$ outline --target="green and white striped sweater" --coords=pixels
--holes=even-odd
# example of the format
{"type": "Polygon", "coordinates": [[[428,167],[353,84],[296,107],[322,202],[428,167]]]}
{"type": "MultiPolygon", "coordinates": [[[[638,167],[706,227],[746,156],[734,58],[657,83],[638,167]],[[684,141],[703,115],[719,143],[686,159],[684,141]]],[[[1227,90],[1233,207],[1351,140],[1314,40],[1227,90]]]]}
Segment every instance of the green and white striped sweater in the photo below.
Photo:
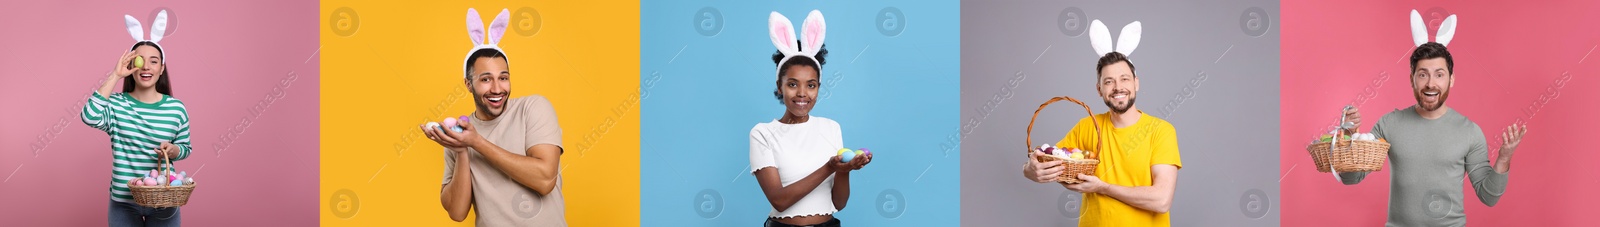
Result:
{"type": "Polygon", "coordinates": [[[173,161],[186,159],[191,152],[189,125],[189,118],[184,104],[177,99],[164,95],[161,100],[154,103],[144,103],[125,93],[117,93],[108,98],[94,92],[82,111],[81,118],[84,123],[109,134],[113,153],[113,168],[110,192],[112,200],[123,202],[132,202],[132,197],[126,184],[129,180],[143,176],[159,165],[161,158],[154,153],[163,141],[176,145],[180,151],[173,161]]]}

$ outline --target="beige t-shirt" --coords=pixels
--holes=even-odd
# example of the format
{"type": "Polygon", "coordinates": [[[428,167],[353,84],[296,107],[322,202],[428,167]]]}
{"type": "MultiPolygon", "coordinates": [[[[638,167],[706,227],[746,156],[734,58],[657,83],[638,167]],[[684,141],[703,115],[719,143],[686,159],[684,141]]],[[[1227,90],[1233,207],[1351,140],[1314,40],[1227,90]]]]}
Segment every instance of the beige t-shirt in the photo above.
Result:
{"type": "MultiPolygon", "coordinates": [[[[555,186],[548,195],[540,195],[531,189],[521,185],[493,166],[476,149],[470,152],[472,177],[473,200],[477,217],[476,226],[567,226],[564,217],[564,201],[561,194],[562,180],[558,173],[555,186]]],[[[474,118],[471,123],[483,138],[509,152],[520,155],[526,155],[527,150],[537,144],[548,144],[561,146],[561,133],[553,107],[547,99],[538,95],[509,99],[502,115],[493,121],[485,121],[474,118]]],[[[445,163],[443,184],[448,184],[453,180],[455,157],[448,149],[444,149],[445,163]]]]}

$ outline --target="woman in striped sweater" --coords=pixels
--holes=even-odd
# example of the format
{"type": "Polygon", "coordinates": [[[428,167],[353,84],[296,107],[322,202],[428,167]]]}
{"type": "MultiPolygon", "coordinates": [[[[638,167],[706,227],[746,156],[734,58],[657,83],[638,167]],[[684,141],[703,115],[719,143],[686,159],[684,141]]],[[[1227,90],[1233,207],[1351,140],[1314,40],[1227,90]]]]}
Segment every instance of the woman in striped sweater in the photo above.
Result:
{"type": "Polygon", "coordinates": [[[108,218],[110,226],[179,226],[179,208],[151,208],[134,204],[127,183],[158,167],[163,157],[175,161],[185,159],[191,152],[188,116],[184,104],[172,96],[164,55],[159,46],[149,41],[141,41],[119,59],[114,70],[104,84],[90,98],[81,115],[83,122],[110,135],[111,148],[113,160],[108,218]],[[112,89],[118,80],[123,81],[121,92],[113,94],[112,89]]]}

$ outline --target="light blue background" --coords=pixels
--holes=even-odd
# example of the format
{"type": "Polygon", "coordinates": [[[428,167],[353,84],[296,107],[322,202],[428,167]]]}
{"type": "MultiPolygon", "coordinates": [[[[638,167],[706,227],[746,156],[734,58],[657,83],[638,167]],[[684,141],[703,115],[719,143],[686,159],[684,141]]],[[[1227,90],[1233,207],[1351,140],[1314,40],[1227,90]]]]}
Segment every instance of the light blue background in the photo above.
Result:
{"type": "Polygon", "coordinates": [[[780,117],[785,108],[772,96],[776,80],[775,65],[769,56],[776,51],[766,32],[769,12],[778,11],[799,26],[810,9],[821,10],[827,21],[827,64],[823,66],[823,86],[812,115],[835,119],[842,127],[845,147],[871,149],[875,155],[874,163],[852,174],[850,202],[835,216],[848,226],[954,226],[959,224],[959,133],[959,6],[957,1],[858,1],[804,2],[736,1],[705,3],[646,0],[641,6],[641,87],[642,95],[641,132],[641,217],[643,226],[749,226],[762,224],[771,208],[751,173],[748,158],[749,130],[756,124],[780,117]],[[904,23],[880,21],[880,11],[890,7],[900,10],[904,23]],[[721,20],[698,13],[708,6],[721,13],[721,20]],[[721,30],[699,30],[701,25],[721,30]]]}

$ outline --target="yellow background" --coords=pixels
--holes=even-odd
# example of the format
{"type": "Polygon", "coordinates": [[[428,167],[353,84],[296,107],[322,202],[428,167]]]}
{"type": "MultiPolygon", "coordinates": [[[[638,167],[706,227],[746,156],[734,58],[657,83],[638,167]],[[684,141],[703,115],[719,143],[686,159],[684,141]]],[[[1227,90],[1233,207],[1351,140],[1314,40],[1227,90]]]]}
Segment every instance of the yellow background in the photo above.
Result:
{"type": "Polygon", "coordinates": [[[503,7],[515,11],[526,6],[538,11],[541,21],[538,32],[527,37],[513,30],[526,25],[514,17],[499,46],[507,52],[512,72],[512,96],[544,95],[554,103],[563,132],[564,154],[561,159],[567,222],[573,226],[639,226],[639,110],[638,99],[639,3],[630,1],[439,1],[322,1],[321,6],[321,151],[320,218],[323,226],[471,226],[475,216],[460,224],[450,220],[440,204],[439,195],[443,170],[442,147],[421,136],[417,125],[449,116],[469,115],[475,107],[462,82],[462,61],[472,45],[466,31],[466,8],[477,8],[486,27],[503,7]],[[349,6],[360,23],[329,24],[350,19],[334,11],[349,6]],[[335,33],[333,27],[356,29],[349,37],[335,33]],[[341,218],[332,209],[353,210],[355,215],[341,218]],[[337,194],[342,189],[356,195],[337,194]]]}

